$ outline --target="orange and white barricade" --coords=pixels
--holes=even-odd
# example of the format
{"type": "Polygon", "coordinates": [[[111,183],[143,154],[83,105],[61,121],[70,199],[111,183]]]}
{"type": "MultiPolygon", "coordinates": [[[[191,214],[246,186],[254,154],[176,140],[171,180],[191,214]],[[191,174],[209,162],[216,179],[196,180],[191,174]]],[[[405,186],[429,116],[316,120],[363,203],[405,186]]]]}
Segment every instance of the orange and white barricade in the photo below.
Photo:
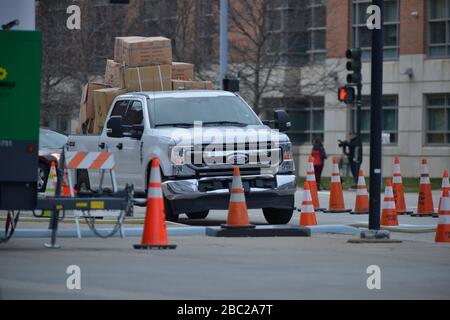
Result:
{"type": "MultiPolygon", "coordinates": [[[[113,192],[117,192],[118,190],[115,174],[115,160],[113,154],[110,152],[82,152],[74,151],[76,152],[65,151],[65,168],[67,171],[67,178],[70,190],[70,196],[74,198],[74,191],[72,179],[72,175],[78,170],[97,170],[101,171],[99,189],[102,189],[103,185],[104,176],[107,171],[109,171],[113,192]]],[[[78,237],[81,238],[79,219],[81,217],[87,217],[91,218],[100,217],[120,217],[120,211],[112,210],[96,210],[86,214],[85,210],[75,210],[74,214],[77,230],[78,237]]],[[[122,226],[120,228],[120,235],[124,237],[122,226]]]]}

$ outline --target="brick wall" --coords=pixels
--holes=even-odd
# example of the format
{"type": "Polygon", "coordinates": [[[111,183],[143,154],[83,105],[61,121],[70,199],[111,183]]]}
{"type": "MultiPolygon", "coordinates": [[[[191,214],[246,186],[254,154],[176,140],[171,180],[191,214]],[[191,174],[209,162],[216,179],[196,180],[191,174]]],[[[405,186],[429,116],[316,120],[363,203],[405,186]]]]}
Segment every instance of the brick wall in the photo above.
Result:
{"type": "Polygon", "coordinates": [[[400,55],[422,54],[426,52],[426,29],[427,13],[425,9],[427,3],[423,0],[409,0],[405,1],[400,1],[400,55]],[[417,12],[417,15],[412,15],[413,12],[417,12]]]}

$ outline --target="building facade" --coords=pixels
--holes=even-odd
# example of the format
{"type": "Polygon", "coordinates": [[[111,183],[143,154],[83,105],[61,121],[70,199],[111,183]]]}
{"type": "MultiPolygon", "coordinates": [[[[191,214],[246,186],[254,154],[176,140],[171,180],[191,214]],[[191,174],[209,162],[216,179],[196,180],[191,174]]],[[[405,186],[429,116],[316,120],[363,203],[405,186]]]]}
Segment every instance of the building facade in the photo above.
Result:
{"type": "MultiPolygon", "coordinates": [[[[354,108],[337,101],[337,88],[344,85],[347,73],[345,53],[348,48],[360,47],[363,51],[363,107],[361,127],[364,144],[364,156],[363,169],[369,173],[370,95],[370,60],[371,34],[366,25],[369,0],[229,0],[229,48],[230,69],[241,75],[241,93],[261,116],[269,117],[274,108],[284,107],[290,114],[293,126],[289,134],[293,143],[299,176],[305,174],[307,160],[312,148],[311,141],[317,137],[322,138],[330,159],[326,164],[324,174],[329,176],[331,169],[331,156],[343,156],[337,140],[347,140],[349,132],[357,128],[354,108]],[[270,87],[260,86],[269,78],[270,87]],[[252,74],[259,74],[258,82],[252,74]]],[[[383,127],[385,137],[383,171],[384,176],[392,176],[392,162],[395,156],[401,156],[403,175],[409,177],[419,177],[421,158],[429,159],[431,176],[438,177],[450,166],[450,0],[385,0],[385,21],[383,127]]],[[[64,0],[65,4],[60,1],[44,2],[58,7],[63,23],[67,15],[64,9],[71,3],[85,4],[87,9],[82,11],[83,25],[80,37],[87,37],[88,41],[78,41],[77,34],[51,25],[44,27],[44,38],[55,34],[55,30],[61,30],[63,39],[76,39],[77,63],[65,63],[77,67],[76,72],[69,68],[67,74],[81,74],[89,77],[102,75],[106,58],[112,58],[114,36],[133,35],[153,36],[162,35],[172,39],[175,59],[196,63],[197,77],[209,80],[217,80],[219,51],[219,0],[130,0],[129,5],[113,5],[109,0],[75,1],[64,0]]],[[[56,66],[58,70],[65,70],[62,65],[53,63],[61,51],[55,47],[55,57],[51,56],[52,51],[48,47],[49,67],[56,66]]],[[[50,10],[37,21],[47,21],[56,14],[50,10]]],[[[50,67],[49,76],[54,75],[50,67]]]]}
{"type": "MultiPolygon", "coordinates": [[[[443,170],[450,168],[450,0],[385,0],[384,45],[383,130],[385,138],[383,150],[383,176],[392,176],[392,160],[397,156],[401,156],[403,176],[417,178],[420,174],[420,159],[428,158],[431,176],[441,177],[443,170]]],[[[343,156],[337,140],[347,140],[349,132],[356,128],[356,114],[352,106],[347,106],[337,101],[337,87],[344,85],[347,74],[345,52],[348,48],[360,47],[363,52],[363,109],[361,118],[362,138],[364,145],[364,157],[363,168],[368,174],[370,155],[369,149],[370,115],[371,33],[366,26],[367,8],[372,2],[368,0],[306,0],[303,7],[307,9],[305,27],[297,34],[290,32],[289,15],[292,10],[292,1],[272,1],[278,5],[272,9],[282,22],[274,26],[274,32],[280,39],[275,48],[286,51],[284,62],[287,73],[300,73],[302,82],[307,82],[314,69],[325,70],[324,75],[335,80],[335,86],[314,89],[309,94],[307,89],[297,95],[265,96],[266,107],[281,106],[288,108],[294,128],[290,134],[294,143],[299,174],[304,175],[307,159],[311,152],[311,142],[314,137],[321,137],[329,155],[343,156]],[[295,42],[298,36],[304,41],[295,42]]],[[[324,174],[330,174],[331,158],[325,168],[324,174]]]]}

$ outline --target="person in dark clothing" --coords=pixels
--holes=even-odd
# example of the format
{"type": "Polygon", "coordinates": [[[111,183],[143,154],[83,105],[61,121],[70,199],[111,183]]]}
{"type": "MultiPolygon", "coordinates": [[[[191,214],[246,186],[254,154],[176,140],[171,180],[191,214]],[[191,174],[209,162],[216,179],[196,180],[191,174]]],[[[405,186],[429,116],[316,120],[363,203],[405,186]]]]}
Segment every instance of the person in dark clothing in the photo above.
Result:
{"type": "Polygon", "coordinates": [[[314,162],[315,176],[317,185],[317,189],[320,190],[322,189],[321,184],[321,179],[322,173],[324,166],[324,162],[327,158],[327,154],[326,153],[323,145],[322,140],[320,137],[316,137],[313,142],[312,157],[314,158],[314,162]]]}
{"type": "Polygon", "coordinates": [[[363,148],[362,143],[358,135],[354,132],[351,132],[349,138],[351,139],[347,142],[342,143],[346,146],[345,151],[344,151],[348,158],[351,172],[354,179],[354,185],[352,185],[352,189],[356,189],[358,179],[359,171],[361,167],[363,159],[363,148]]]}

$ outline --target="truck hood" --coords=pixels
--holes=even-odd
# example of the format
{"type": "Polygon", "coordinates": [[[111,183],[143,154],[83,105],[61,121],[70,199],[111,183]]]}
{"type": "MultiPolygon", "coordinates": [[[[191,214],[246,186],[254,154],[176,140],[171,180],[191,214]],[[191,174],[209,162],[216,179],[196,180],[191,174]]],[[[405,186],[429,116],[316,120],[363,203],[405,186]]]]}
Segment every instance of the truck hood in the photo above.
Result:
{"type": "Polygon", "coordinates": [[[260,141],[267,141],[284,143],[289,141],[287,134],[281,133],[266,126],[259,126],[238,127],[228,126],[222,126],[195,128],[161,128],[155,129],[156,135],[169,140],[171,144],[178,145],[207,144],[225,143],[227,141],[233,141],[254,143],[260,141]]]}

